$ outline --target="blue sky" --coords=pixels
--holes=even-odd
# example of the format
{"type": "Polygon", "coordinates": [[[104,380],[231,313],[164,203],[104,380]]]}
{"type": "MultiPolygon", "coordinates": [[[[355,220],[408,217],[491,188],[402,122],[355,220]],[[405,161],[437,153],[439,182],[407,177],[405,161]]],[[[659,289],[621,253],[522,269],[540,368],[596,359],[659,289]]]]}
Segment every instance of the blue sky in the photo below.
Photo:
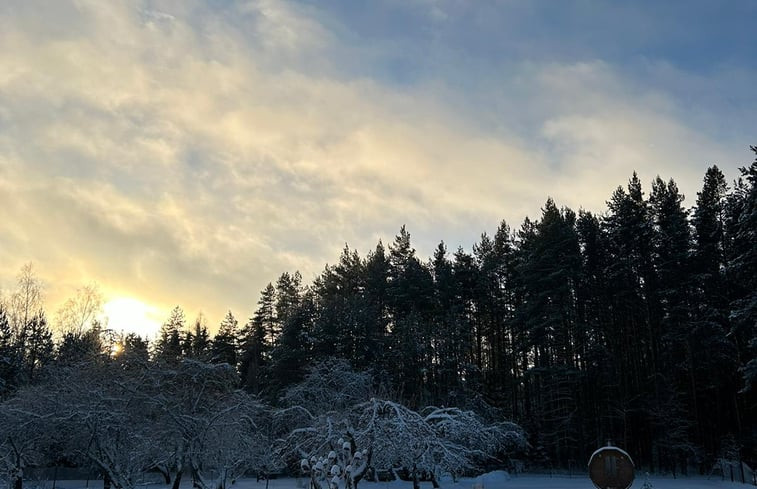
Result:
{"type": "Polygon", "coordinates": [[[379,1],[55,1],[9,0],[0,6],[0,200],[4,221],[0,242],[0,285],[8,292],[21,265],[32,260],[47,285],[48,310],[53,310],[82,283],[98,282],[109,299],[127,298],[144,302],[154,325],[176,303],[191,317],[203,309],[214,328],[228,308],[242,319],[251,316],[260,290],[282,272],[300,270],[307,283],[348,244],[365,254],[380,238],[389,243],[402,224],[406,224],[421,255],[428,256],[439,240],[469,248],[482,231],[493,232],[503,218],[516,229],[526,215],[537,217],[548,195],[562,205],[602,212],[609,194],[636,170],[647,185],[657,175],[676,180],[692,206],[705,169],[716,162],[731,180],[749,159],[757,125],[757,2],[668,2],[387,0],[379,1]]]}

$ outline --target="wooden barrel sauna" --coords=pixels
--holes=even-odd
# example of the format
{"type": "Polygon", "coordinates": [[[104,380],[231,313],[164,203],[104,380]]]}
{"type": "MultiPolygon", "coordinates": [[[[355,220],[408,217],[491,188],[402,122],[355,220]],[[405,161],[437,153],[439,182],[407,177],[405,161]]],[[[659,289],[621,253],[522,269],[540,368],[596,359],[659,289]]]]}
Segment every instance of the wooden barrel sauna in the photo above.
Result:
{"type": "Polygon", "coordinates": [[[607,446],[599,449],[592,454],[588,463],[590,477],[592,481],[597,489],[628,489],[634,481],[634,464],[629,454],[620,448],[612,446],[607,446]]]}

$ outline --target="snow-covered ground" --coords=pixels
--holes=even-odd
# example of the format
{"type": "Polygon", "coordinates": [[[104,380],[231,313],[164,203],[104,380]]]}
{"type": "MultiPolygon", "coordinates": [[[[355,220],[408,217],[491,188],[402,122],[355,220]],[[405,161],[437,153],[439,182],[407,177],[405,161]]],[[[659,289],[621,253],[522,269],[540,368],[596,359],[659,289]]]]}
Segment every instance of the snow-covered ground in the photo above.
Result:
{"type": "MultiPolygon", "coordinates": [[[[493,473],[474,479],[462,479],[455,483],[443,480],[442,489],[593,489],[593,485],[587,477],[551,477],[543,475],[520,475],[516,477],[509,477],[503,473],[493,473]]],[[[674,479],[665,477],[649,476],[653,489],[747,489],[754,486],[726,481],[722,481],[718,478],[682,478],[674,479]]],[[[307,489],[307,481],[303,479],[283,478],[269,481],[268,489],[307,489]]],[[[359,484],[359,489],[412,489],[412,483],[405,481],[380,482],[376,483],[364,481],[359,484]]],[[[226,486],[230,489],[266,489],[266,481],[255,482],[255,479],[242,479],[235,484],[226,486]]],[[[87,486],[85,481],[57,481],[55,489],[83,489],[87,486]]],[[[52,489],[52,482],[25,481],[25,489],[52,489]]],[[[637,476],[631,489],[640,489],[644,482],[644,476],[637,476]]],[[[90,481],[88,489],[102,489],[102,481],[90,481]]],[[[144,489],[169,489],[161,484],[148,484],[144,489]]],[[[422,489],[432,489],[431,483],[425,482],[420,484],[422,489]]],[[[190,489],[189,481],[183,481],[181,489],[190,489]]]]}

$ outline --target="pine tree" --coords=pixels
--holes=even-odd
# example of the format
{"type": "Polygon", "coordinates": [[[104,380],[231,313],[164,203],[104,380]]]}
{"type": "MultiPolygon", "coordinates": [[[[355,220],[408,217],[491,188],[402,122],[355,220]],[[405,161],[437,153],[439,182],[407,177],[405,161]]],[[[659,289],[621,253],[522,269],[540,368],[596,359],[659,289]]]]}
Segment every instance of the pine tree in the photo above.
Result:
{"type": "Polygon", "coordinates": [[[238,321],[229,310],[220,325],[219,330],[213,339],[211,349],[211,361],[214,363],[225,363],[236,368],[238,355],[237,352],[238,330],[237,332],[238,321]]]}
{"type": "Polygon", "coordinates": [[[584,372],[584,391],[583,420],[585,424],[583,430],[587,435],[587,441],[600,445],[617,434],[615,423],[616,414],[613,409],[620,394],[620,382],[622,359],[622,343],[618,341],[617,332],[619,325],[613,322],[613,298],[616,291],[611,287],[606,272],[609,267],[608,235],[602,227],[599,219],[590,213],[581,210],[576,224],[582,260],[580,277],[576,292],[578,315],[578,328],[582,329],[587,340],[580,354],[584,372]]]}
{"type": "Polygon", "coordinates": [[[520,383],[516,378],[518,374],[518,361],[515,351],[513,324],[514,320],[514,312],[517,307],[517,299],[515,283],[515,268],[516,252],[512,234],[506,222],[502,220],[495,234],[490,252],[483,253],[479,259],[481,272],[480,286],[487,291],[482,293],[493,302],[491,315],[491,360],[487,375],[492,397],[498,407],[505,408],[510,419],[518,419],[520,412],[520,401],[522,393],[519,388],[520,383]]]}
{"type": "Polygon", "coordinates": [[[608,204],[609,212],[602,220],[602,228],[607,237],[607,267],[604,272],[611,294],[609,307],[611,312],[606,336],[610,356],[614,359],[612,375],[615,383],[611,406],[608,410],[609,435],[614,439],[627,439],[643,464],[652,461],[652,445],[649,412],[659,412],[660,387],[663,382],[660,354],[661,318],[657,281],[653,261],[653,224],[647,202],[644,198],[638,176],[634,173],[629,183],[627,192],[620,187],[614,192],[608,204]],[[634,430],[631,436],[627,434],[629,423],[634,430]],[[629,422],[627,412],[634,412],[633,419],[629,422]]]}
{"type": "Polygon", "coordinates": [[[301,276],[299,272],[292,274],[285,272],[278,279],[276,285],[276,296],[275,309],[276,319],[280,329],[286,323],[291,315],[296,311],[300,301],[301,287],[301,276]]]}
{"type": "Polygon", "coordinates": [[[239,369],[241,377],[241,383],[243,388],[255,394],[260,393],[262,389],[264,370],[267,364],[267,355],[263,352],[267,351],[265,332],[262,326],[255,324],[251,319],[243,328],[241,334],[241,348],[239,369]]]}
{"type": "Polygon", "coordinates": [[[412,404],[420,403],[426,380],[422,360],[430,348],[424,329],[429,324],[433,302],[433,282],[430,271],[419,261],[410,242],[410,235],[403,225],[390,248],[387,299],[389,317],[390,343],[389,359],[394,367],[390,373],[395,385],[412,404]]]}
{"type": "Polygon", "coordinates": [[[272,399],[277,399],[280,393],[289,386],[301,381],[311,360],[308,349],[307,334],[312,330],[315,305],[314,293],[307,291],[297,300],[297,305],[288,310],[288,314],[283,326],[280,338],[271,355],[269,395],[272,399]]]}
{"type": "Polygon", "coordinates": [[[360,356],[361,364],[365,354],[365,342],[367,336],[363,319],[364,310],[362,274],[362,261],[357,253],[345,246],[337,265],[327,266],[315,284],[314,291],[318,299],[318,313],[313,332],[313,353],[316,361],[334,357],[356,360],[360,356]]]}
{"type": "Polygon", "coordinates": [[[194,333],[190,330],[180,332],[180,343],[181,347],[182,357],[187,358],[194,358],[192,346],[194,341],[194,333]]]}
{"type": "Polygon", "coordinates": [[[501,358],[498,352],[501,347],[502,313],[499,308],[502,303],[502,285],[499,273],[501,266],[499,258],[495,250],[495,241],[483,232],[478,243],[473,245],[473,252],[476,268],[473,297],[476,315],[476,337],[481,339],[478,349],[480,357],[481,382],[486,384],[486,392],[493,393],[498,390],[498,405],[502,402],[501,390],[510,374],[506,367],[498,364],[501,358]],[[498,376],[486,375],[489,370],[500,372],[498,376]]]}
{"type": "Polygon", "coordinates": [[[441,404],[455,402],[451,400],[457,398],[461,384],[460,374],[464,359],[460,357],[458,349],[467,350],[467,346],[460,341],[457,325],[456,298],[456,285],[454,279],[452,264],[447,255],[447,249],[444,242],[440,242],[434,253],[431,264],[434,281],[434,295],[433,324],[437,334],[432,343],[434,372],[433,376],[436,384],[435,400],[441,404]]]}
{"type": "Polygon", "coordinates": [[[64,333],[57,350],[57,360],[62,363],[67,364],[73,364],[85,362],[95,362],[103,359],[111,352],[106,352],[102,336],[103,332],[99,323],[95,320],[90,328],[86,330],[73,328],[64,333]]]}
{"type": "Polygon", "coordinates": [[[0,303],[0,397],[13,390],[18,386],[20,371],[20,367],[17,361],[18,356],[11,326],[8,316],[4,307],[0,303]]]}
{"type": "Polygon", "coordinates": [[[701,442],[710,454],[717,450],[716,443],[720,433],[735,430],[731,420],[738,419],[734,395],[738,381],[736,348],[727,335],[729,327],[728,312],[728,288],[725,272],[726,268],[725,209],[728,188],[723,175],[716,165],[707,169],[702,190],[698,193],[697,202],[692,214],[693,236],[694,244],[691,258],[690,295],[692,326],[689,335],[691,346],[695,380],[701,392],[697,399],[698,420],[701,442]]]}
{"type": "Polygon", "coordinates": [[[161,327],[155,346],[154,354],[155,358],[162,361],[173,362],[179,361],[182,356],[181,333],[185,326],[185,316],[183,310],[177,305],[171,312],[168,319],[161,327]]]}
{"type": "Polygon", "coordinates": [[[185,356],[198,359],[206,359],[210,356],[211,346],[211,340],[208,331],[206,321],[204,314],[200,312],[194,321],[194,325],[192,331],[186,331],[184,338],[185,345],[183,348],[185,356]]]}
{"type": "Polygon", "coordinates": [[[709,307],[722,311],[725,307],[727,300],[724,281],[723,271],[725,264],[725,248],[724,225],[725,202],[728,190],[723,173],[715,165],[706,170],[703,188],[698,194],[696,205],[692,217],[692,222],[694,229],[695,246],[692,266],[696,276],[698,285],[702,290],[701,299],[707,301],[709,307]]]}
{"type": "MultiPolygon", "coordinates": [[[[735,338],[740,351],[745,379],[744,391],[754,396],[753,386],[757,380],[756,374],[757,368],[757,277],[757,232],[757,157],[751,165],[740,169],[744,183],[732,206],[736,208],[734,221],[730,233],[732,237],[732,259],[729,266],[730,277],[735,287],[731,303],[731,333],[735,338]]],[[[757,147],[753,146],[752,151],[757,155],[757,147]]]]}
{"type": "Polygon", "coordinates": [[[54,347],[52,339],[52,333],[48,325],[46,317],[44,313],[40,311],[29,320],[25,328],[24,359],[25,374],[29,382],[33,382],[43,367],[53,359],[54,347]]]}
{"type": "Polygon", "coordinates": [[[346,246],[335,270],[338,277],[340,310],[338,321],[341,327],[340,340],[335,346],[337,355],[351,360],[353,365],[363,368],[370,368],[367,358],[373,358],[375,354],[370,321],[368,321],[367,302],[365,296],[365,282],[364,263],[356,250],[350,251],[346,246]]]}
{"type": "Polygon", "coordinates": [[[478,282],[479,270],[473,256],[459,247],[453,256],[452,264],[454,288],[455,292],[453,309],[455,314],[451,333],[456,340],[453,345],[455,349],[454,356],[459,363],[460,371],[465,378],[465,389],[471,392],[480,392],[482,388],[482,375],[484,356],[484,345],[485,335],[483,322],[480,318],[476,295],[478,282]]]}
{"type": "Polygon", "coordinates": [[[654,227],[653,240],[653,261],[656,269],[661,316],[661,363],[666,390],[672,388],[674,393],[660,397],[664,403],[652,415],[657,426],[656,433],[662,452],[672,452],[675,448],[671,444],[678,446],[689,443],[691,434],[687,428],[697,419],[699,390],[695,368],[694,351],[696,347],[693,342],[690,298],[692,290],[689,256],[691,245],[690,234],[686,213],[682,206],[683,197],[672,179],[667,184],[658,176],[653,183],[649,201],[654,227]],[[676,423],[671,422],[671,413],[682,420],[676,423]]]}
{"type": "Polygon", "coordinates": [[[577,450],[577,423],[571,415],[577,408],[577,395],[579,381],[578,356],[574,349],[579,343],[580,331],[576,329],[577,313],[575,305],[575,292],[581,260],[575,226],[575,214],[569,209],[558,210],[552,199],[548,199],[542,211],[542,219],[536,224],[534,232],[522,236],[521,253],[521,262],[518,268],[523,294],[523,302],[517,315],[527,334],[527,345],[534,363],[530,373],[535,404],[534,408],[543,423],[544,434],[543,443],[555,456],[556,462],[566,464],[569,456],[577,450]]]}
{"type": "Polygon", "coordinates": [[[254,394],[262,391],[266,373],[266,369],[269,365],[271,352],[280,337],[280,327],[275,315],[276,291],[270,282],[263,290],[258,301],[258,307],[241,331],[241,345],[240,364],[239,368],[243,387],[254,394]]]}
{"type": "Polygon", "coordinates": [[[145,365],[149,359],[149,346],[148,341],[144,339],[135,333],[129,333],[122,339],[122,351],[119,358],[120,362],[129,365],[145,365]]]}
{"type": "Polygon", "coordinates": [[[372,368],[377,371],[386,371],[387,331],[387,291],[389,271],[389,264],[383,244],[380,240],[373,251],[368,254],[362,267],[363,273],[363,299],[362,310],[363,332],[363,341],[354,363],[356,368],[366,370],[372,368]]]}

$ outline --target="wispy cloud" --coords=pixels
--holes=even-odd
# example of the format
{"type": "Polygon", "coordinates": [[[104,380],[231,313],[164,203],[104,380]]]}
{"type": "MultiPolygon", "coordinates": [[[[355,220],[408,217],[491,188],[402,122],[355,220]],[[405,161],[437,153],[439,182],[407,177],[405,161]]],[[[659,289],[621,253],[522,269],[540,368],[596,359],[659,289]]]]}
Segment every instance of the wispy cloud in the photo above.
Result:
{"type": "Polygon", "coordinates": [[[165,309],[178,302],[191,312],[203,308],[216,321],[228,307],[241,316],[251,315],[259,290],[283,271],[302,270],[307,281],[335,258],[345,241],[365,252],[381,237],[386,241],[406,222],[423,254],[440,240],[468,246],[482,230],[492,231],[503,217],[516,226],[526,214],[535,215],[549,194],[565,205],[601,210],[613,187],[624,182],[635,168],[649,181],[658,173],[678,179],[691,202],[706,165],[716,162],[732,169],[743,158],[748,130],[744,126],[756,101],[749,88],[756,80],[754,66],[695,72],[665,60],[636,63],[631,71],[613,53],[585,52],[586,41],[575,36],[566,40],[575,47],[559,56],[547,56],[547,23],[539,25],[542,13],[504,5],[473,7],[451,2],[388,2],[377,4],[373,21],[344,5],[266,0],[257,2],[54,2],[50,9],[17,0],[0,9],[0,206],[5,211],[0,246],[0,282],[9,285],[20,264],[33,259],[52,287],[49,301],[60,301],[75,284],[95,279],[113,294],[130,294],[165,309]],[[535,30],[496,31],[490,23],[492,14],[514,27],[520,14],[535,30]],[[516,46],[498,57],[496,46],[516,46]],[[730,119],[738,123],[733,131],[721,126],[730,119]]]}

